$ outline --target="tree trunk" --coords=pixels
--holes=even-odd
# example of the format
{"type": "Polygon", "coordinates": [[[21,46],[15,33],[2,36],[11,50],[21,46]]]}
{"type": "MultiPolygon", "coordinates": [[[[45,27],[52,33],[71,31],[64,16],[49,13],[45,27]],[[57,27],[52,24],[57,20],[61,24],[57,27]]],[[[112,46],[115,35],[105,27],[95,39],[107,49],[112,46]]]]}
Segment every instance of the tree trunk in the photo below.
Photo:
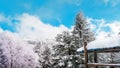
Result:
{"type": "Polygon", "coordinates": [[[87,47],[87,42],[84,42],[84,50],[85,62],[85,68],[88,68],[88,64],[87,66],[88,60],[88,55],[86,45],[87,47]]]}

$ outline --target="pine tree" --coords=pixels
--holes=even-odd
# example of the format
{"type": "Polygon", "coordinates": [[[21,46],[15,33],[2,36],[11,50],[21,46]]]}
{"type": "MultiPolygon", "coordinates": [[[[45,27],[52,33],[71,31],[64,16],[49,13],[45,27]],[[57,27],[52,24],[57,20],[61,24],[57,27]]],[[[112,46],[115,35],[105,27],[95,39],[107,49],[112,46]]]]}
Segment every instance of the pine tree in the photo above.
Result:
{"type": "Polygon", "coordinates": [[[58,41],[57,45],[53,46],[54,52],[55,52],[54,57],[56,58],[57,56],[57,59],[54,60],[57,62],[54,62],[58,64],[56,64],[56,68],[64,68],[62,67],[67,68],[78,68],[74,65],[77,63],[79,64],[80,60],[81,60],[80,55],[76,52],[78,45],[74,45],[75,41],[74,43],[74,37],[73,37],[71,33],[70,35],[70,32],[65,31],[61,34],[58,34],[56,38],[57,43],[58,41]],[[60,63],[57,63],[58,62],[60,63]]]}
{"type": "Polygon", "coordinates": [[[53,67],[58,68],[64,68],[62,67],[66,68],[67,66],[67,62],[69,58],[70,52],[70,47],[69,49],[71,40],[70,37],[71,39],[69,32],[64,31],[64,32],[61,33],[63,34],[58,34],[56,38],[57,45],[53,46],[54,54],[53,53],[54,59],[53,58],[55,66],[53,67]],[[58,62],[59,62],[59,63],[58,64],[58,62]]]}
{"type": "Polygon", "coordinates": [[[65,31],[61,34],[58,34],[56,38],[56,42],[58,42],[56,46],[53,47],[53,48],[55,52],[54,56],[57,57],[56,62],[60,62],[57,64],[56,64],[58,68],[64,67],[65,68],[79,68],[79,64],[83,62],[82,60],[82,56],[84,56],[79,54],[76,52],[77,49],[83,46],[83,42],[90,42],[94,40],[94,35],[90,30],[88,27],[88,22],[87,24],[86,20],[80,12],[76,17],[76,21],[74,29],[72,32],[72,33],[65,31]]]}
{"type": "MultiPolygon", "coordinates": [[[[89,24],[86,19],[83,15],[82,13],[78,13],[76,17],[76,20],[73,32],[72,32],[74,40],[73,42],[74,44],[73,45],[77,47],[75,49],[82,47],[84,44],[84,42],[87,42],[88,43],[94,40],[95,40],[94,34],[91,30],[90,31],[89,24]]],[[[81,57],[83,57],[83,54],[80,54],[81,57]]],[[[90,60],[92,60],[91,57],[90,60]]],[[[90,54],[90,56],[91,56],[91,55],[90,54]]],[[[82,59],[82,61],[83,61],[83,60],[82,59]]]]}
{"type": "Polygon", "coordinates": [[[53,68],[52,65],[52,56],[51,49],[49,48],[47,43],[43,42],[38,42],[35,47],[34,51],[36,52],[34,53],[37,53],[39,57],[39,67],[42,68],[53,68]]]}
{"type": "Polygon", "coordinates": [[[51,58],[51,52],[49,47],[47,46],[46,45],[44,52],[43,50],[42,56],[43,60],[42,65],[43,68],[51,68],[51,64],[52,65],[50,60],[51,60],[50,56],[51,58]]]}
{"type": "Polygon", "coordinates": [[[78,15],[76,17],[76,22],[74,28],[73,35],[78,37],[79,38],[79,42],[80,46],[83,46],[83,42],[87,42],[88,43],[94,40],[95,40],[93,32],[90,30],[89,25],[89,24],[86,20],[82,13],[78,13],[78,15]]]}

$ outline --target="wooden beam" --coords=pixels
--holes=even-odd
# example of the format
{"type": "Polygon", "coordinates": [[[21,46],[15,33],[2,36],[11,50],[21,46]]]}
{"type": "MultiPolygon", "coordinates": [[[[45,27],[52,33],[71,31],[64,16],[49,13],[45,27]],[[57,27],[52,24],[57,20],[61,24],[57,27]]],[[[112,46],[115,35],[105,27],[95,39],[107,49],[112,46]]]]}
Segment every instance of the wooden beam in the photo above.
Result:
{"type": "Polygon", "coordinates": [[[94,62],[97,63],[98,62],[97,59],[97,52],[94,52],[94,62]]]}
{"type": "MultiPolygon", "coordinates": [[[[94,62],[97,63],[98,62],[97,59],[97,52],[94,52],[94,62]]],[[[95,68],[98,68],[98,66],[95,66],[95,68]]]]}
{"type": "Polygon", "coordinates": [[[116,49],[112,48],[104,48],[106,49],[102,49],[98,50],[100,49],[96,50],[98,49],[94,50],[88,50],[89,53],[93,53],[95,51],[98,53],[102,53],[115,52],[120,52],[120,48],[114,48],[116,49]]]}
{"type": "Polygon", "coordinates": [[[86,45],[87,47],[87,42],[84,42],[84,50],[85,62],[84,61],[85,65],[85,68],[88,68],[88,64],[87,66],[88,60],[88,54],[87,49],[86,45]]]}
{"type": "Polygon", "coordinates": [[[97,50],[98,53],[102,53],[113,52],[120,52],[120,48],[118,49],[107,49],[101,50],[97,50]]]}
{"type": "Polygon", "coordinates": [[[120,64],[115,64],[103,63],[88,63],[88,66],[111,66],[116,67],[120,67],[120,64]]]}

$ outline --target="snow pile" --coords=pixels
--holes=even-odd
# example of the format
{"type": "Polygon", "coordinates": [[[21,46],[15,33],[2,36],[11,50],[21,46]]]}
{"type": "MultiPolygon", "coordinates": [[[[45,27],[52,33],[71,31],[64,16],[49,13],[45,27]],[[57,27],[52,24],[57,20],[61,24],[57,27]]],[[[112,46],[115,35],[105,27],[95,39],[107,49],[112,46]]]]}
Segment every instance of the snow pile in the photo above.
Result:
{"type": "MultiPolygon", "coordinates": [[[[90,50],[100,49],[107,48],[120,47],[120,36],[118,35],[116,36],[109,37],[103,38],[101,38],[89,43],[87,46],[87,49],[90,50]]],[[[79,52],[80,52],[84,50],[84,47],[82,47],[77,50],[79,52]]]]}

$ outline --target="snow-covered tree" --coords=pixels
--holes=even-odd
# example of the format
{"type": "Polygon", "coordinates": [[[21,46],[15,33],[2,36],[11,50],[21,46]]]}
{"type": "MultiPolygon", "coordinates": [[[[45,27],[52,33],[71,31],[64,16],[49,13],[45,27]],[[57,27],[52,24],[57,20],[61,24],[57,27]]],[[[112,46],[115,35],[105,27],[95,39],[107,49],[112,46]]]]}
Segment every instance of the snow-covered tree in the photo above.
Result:
{"type": "Polygon", "coordinates": [[[50,48],[47,46],[45,46],[45,48],[42,54],[42,57],[43,61],[41,61],[42,65],[43,68],[52,68],[52,63],[51,58],[52,60],[51,52],[50,48]]]}
{"type": "Polygon", "coordinates": [[[76,22],[74,28],[75,29],[71,32],[73,33],[67,32],[66,31],[61,34],[58,34],[56,38],[56,40],[58,43],[57,45],[53,47],[53,48],[55,52],[56,58],[57,56],[56,62],[58,62],[60,62],[60,65],[59,64],[59,63],[58,64],[59,66],[59,68],[61,64],[61,66],[64,66],[70,68],[79,68],[79,63],[82,63],[82,58],[80,57],[84,56],[79,54],[75,51],[79,48],[82,47],[84,42],[88,42],[88,43],[94,40],[94,35],[90,29],[88,23],[84,17],[80,12],[76,17],[76,22]]]}
{"type": "MultiPolygon", "coordinates": [[[[37,65],[37,55],[34,53],[32,47],[33,49],[33,46],[29,44],[26,42],[25,42],[22,40],[17,36],[10,32],[6,31],[2,33],[0,33],[0,44],[1,46],[0,47],[2,47],[1,51],[3,51],[3,55],[6,56],[7,60],[7,67],[2,67],[5,68],[35,68],[37,65]]],[[[5,59],[1,59],[2,61],[5,59]]]]}
{"type": "Polygon", "coordinates": [[[57,44],[54,46],[53,47],[54,53],[55,51],[54,56],[54,64],[57,64],[55,65],[56,67],[57,68],[64,68],[62,67],[67,68],[78,68],[74,65],[77,64],[79,64],[81,59],[80,60],[80,55],[76,52],[77,48],[77,46],[75,45],[73,45],[73,41],[74,41],[73,37],[71,33],[67,31],[65,31],[61,34],[58,34],[56,38],[56,40],[57,44]]]}
{"type": "MultiPolygon", "coordinates": [[[[56,38],[56,41],[58,44],[57,45],[58,50],[56,48],[54,48],[56,52],[56,50],[58,51],[60,51],[58,54],[60,55],[66,55],[67,54],[68,55],[72,54],[70,52],[71,50],[69,50],[70,49],[70,44],[71,44],[71,36],[69,32],[65,31],[62,34],[58,34],[56,38]],[[60,49],[61,49],[61,50],[60,49]],[[61,52],[62,51],[62,52],[61,52]]],[[[55,47],[56,47],[56,46],[55,47]]]]}
{"type": "Polygon", "coordinates": [[[68,56],[70,53],[70,49],[69,48],[71,40],[70,36],[68,32],[63,32],[62,34],[58,34],[56,38],[57,45],[53,46],[54,54],[53,53],[54,59],[53,58],[55,66],[53,67],[60,68],[68,66],[67,65],[67,61],[69,56],[68,56]]]}
{"type": "Polygon", "coordinates": [[[1,46],[3,44],[0,44],[0,68],[7,68],[8,60],[4,54],[3,55],[3,50],[1,46]]]}
{"type": "MultiPolygon", "coordinates": [[[[90,24],[87,22],[87,20],[82,13],[78,13],[76,17],[76,20],[74,28],[72,34],[74,41],[73,40],[73,45],[76,46],[75,49],[82,47],[84,44],[84,42],[87,42],[88,43],[94,40],[95,40],[94,34],[89,27],[90,24]]],[[[84,59],[83,58],[83,54],[81,54],[80,53],[82,64],[84,59]]],[[[91,55],[89,54],[89,56],[93,56],[91,55]]],[[[91,58],[88,59],[93,60],[91,58]]]]}
{"type": "Polygon", "coordinates": [[[35,53],[37,53],[39,57],[39,67],[42,68],[53,68],[52,65],[53,64],[52,61],[52,55],[51,48],[47,45],[50,45],[50,43],[44,42],[40,41],[42,42],[38,42],[37,45],[36,44],[34,51],[35,49],[35,53]]]}
{"type": "Polygon", "coordinates": [[[89,27],[89,24],[86,19],[83,15],[82,13],[78,13],[76,17],[76,22],[74,28],[73,35],[78,37],[79,39],[79,45],[82,46],[83,46],[83,42],[88,42],[88,43],[94,40],[95,40],[94,34],[93,33],[89,27]]]}

